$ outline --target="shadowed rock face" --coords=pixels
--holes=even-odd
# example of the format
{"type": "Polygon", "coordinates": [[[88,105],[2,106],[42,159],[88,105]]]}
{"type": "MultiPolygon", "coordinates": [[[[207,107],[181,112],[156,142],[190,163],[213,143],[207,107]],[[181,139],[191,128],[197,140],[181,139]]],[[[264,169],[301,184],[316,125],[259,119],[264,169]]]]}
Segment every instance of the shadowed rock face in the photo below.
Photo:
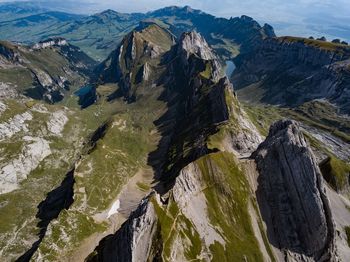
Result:
{"type": "Polygon", "coordinates": [[[263,94],[259,100],[263,102],[276,105],[297,106],[315,99],[326,99],[340,108],[343,113],[350,113],[349,87],[350,77],[349,65],[350,49],[348,46],[325,43],[322,46],[319,41],[310,42],[301,38],[291,39],[285,38],[274,38],[265,40],[249,53],[239,55],[235,61],[236,69],[232,79],[235,88],[243,93],[246,88],[253,85],[260,89],[263,94]]]}
{"type": "Polygon", "coordinates": [[[253,155],[256,161],[260,175],[259,180],[258,196],[261,205],[265,202],[266,208],[261,207],[264,218],[267,222],[270,240],[272,244],[294,256],[297,261],[313,260],[324,261],[334,258],[334,228],[328,200],[325,193],[320,172],[316,160],[296,122],[288,120],[282,120],[273,125],[266,140],[262,143],[253,155]]]}
{"type": "Polygon", "coordinates": [[[95,250],[96,251],[85,260],[91,262],[102,261],[106,262],[111,261],[119,261],[123,262],[134,261],[145,261],[152,256],[152,241],[157,232],[157,223],[158,219],[155,212],[153,205],[148,199],[144,199],[138,208],[133,212],[128,220],[122,226],[120,230],[118,230],[116,234],[109,236],[103,239],[95,250]]]}

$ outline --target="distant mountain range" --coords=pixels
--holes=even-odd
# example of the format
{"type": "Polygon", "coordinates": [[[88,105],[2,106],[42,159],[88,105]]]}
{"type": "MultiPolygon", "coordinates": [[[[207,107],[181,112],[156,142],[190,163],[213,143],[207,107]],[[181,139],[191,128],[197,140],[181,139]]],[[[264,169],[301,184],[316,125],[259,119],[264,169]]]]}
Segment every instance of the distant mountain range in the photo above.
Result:
{"type": "Polygon", "coordinates": [[[270,24],[261,25],[251,17],[219,18],[189,7],[168,7],[148,13],[124,14],[109,10],[90,16],[69,14],[45,5],[38,9],[26,3],[23,7],[15,4],[1,5],[0,40],[0,261],[87,261],[91,262],[128,261],[240,261],[350,262],[350,47],[345,41],[297,37],[278,37],[270,24]],[[227,64],[233,65],[233,73],[226,73],[227,64]]]}
{"type": "Polygon", "coordinates": [[[171,7],[165,8],[144,14],[124,14],[109,10],[90,16],[71,15],[67,13],[48,11],[40,9],[36,13],[32,7],[19,7],[16,5],[4,5],[0,7],[0,13],[6,14],[2,17],[8,17],[13,13],[12,19],[7,18],[0,22],[0,39],[4,39],[12,41],[25,43],[29,44],[57,36],[66,38],[71,43],[78,46],[89,55],[98,60],[103,60],[118,44],[126,33],[130,31],[139,24],[140,21],[153,21],[168,29],[174,34],[178,36],[185,31],[197,30],[202,33],[210,44],[220,52],[228,57],[233,56],[237,53],[238,46],[243,42],[254,41],[254,30],[270,36],[274,35],[272,27],[267,25],[263,28],[249,17],[234,18],[230,19],[218,18],[200,11],[191,9],[190,7],[171,7]],[[253,34],[247,37],[242,34],[253,34]]]}

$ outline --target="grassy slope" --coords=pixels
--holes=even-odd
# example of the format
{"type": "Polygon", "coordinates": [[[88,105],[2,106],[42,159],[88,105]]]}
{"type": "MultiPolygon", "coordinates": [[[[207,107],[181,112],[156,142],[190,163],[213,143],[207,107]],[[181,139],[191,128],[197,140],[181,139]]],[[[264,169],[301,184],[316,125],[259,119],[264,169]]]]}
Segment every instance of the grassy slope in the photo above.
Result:
{"type": "MultiPolygon", "coordinates": [[[[21,184],[18,190],[0,196],[0,203],[2,203],[0,210],[0,230],[1,234],[0,241],[0,246],[7,247],[2,249],[2,256],[18,256],[28,249],[28,244],[34,240],[38,231],[35,224],[39,221],[35,218],[37,211],[37,205],[45,198],[47,193],[58,186],[62,181],[83,149],[83,143],[88,134],[94,131],[107,114],[107,109],[101,111],[100,115],[95,115],[96,106],[83,111],[77,108],[66,109],[61,105],[53,105],[43,105],[48,109],[48,113],[42,113],[30,111],[34,119],[28,122],[28,126],[29,132],[20,132],[13,137],[0,143],[0,149],[6,151],[5,160],[5,164],[8,160],[16,158],[21,151],[24,143],[22,139],[24,135],[30,135],[34,137],[41,137],[49,141],[52,154],[45,159],[21,184]],[[49,119],[50,113],[64,110],[69,120],[65,127],[61,137],[57,137],[45,132],[47,119],[49,119]],[[14,231],[16,234],[14,238],[14,231]]],[[[41,103],[32,101],[25,103],[18,102],[13,100],[4,100],[9,109],[1,115],[1,122],[5,121],[13,116],[30,110],[30,106],[42,104],[41,103]]]]}
{"type": "Polygon", "coordinates": [[[111,121],[111,125],[106,134],[97,144],[95,149],[89,154],[83,157],[80,161],[75,173],[76,182],[75,187],[75,200],[71,208],[66,212],[61,213],[57,221],[51,225],[50,230],[40,247],[39,252],[47,260],[54,261],[61,256],[68,256],[86,239],[94,233],[105,230],[108,224],[94,221],[93,216],[108,209],[120,192],[123,186],[131,176],[132,176],[141,168],[146,168],[148,153],[156,148],[158,137],[153,123],[164,109],[164,104],[156,99],[160,93],[156,91],[148,96],[143,96],[137,103],[131,104],[126,104],[121,100],[117,100],[110,104],[114,112],[111,121]],[[55,248],[51,248],[54,242],[55,248]]]}
{"type": "MultiPolygon", "coordinates": [[[[203,192],[206,198],[208,211],[208,216],[211,223],[226,242],[224,246],[217,241],[207,249],[203,241],[191,221],[183,215],[181,211],[173,200],[171,196],[167,205],[162,207],[154,200],[152,202],[155,207],[159,221],[160,239],[156,240],[162,244],[162,257],[163,261],[171,261],[174,255],[171,251],[174,249],[174,245],[178,246],[180,240],[185,250],[184,254],[187,260],[200,260],[199,258],[201,253],[211,253],[212,261],[238,261],[246,259],[249,261],[262,261],[263,259],[258,242],[255,237],[248,208],[248,204],[250,201],[255,203],[246,177],[242,168],[233,154],[222,152],[207,155],[195,161],[194,164],[198,167],[203,178],[203,192]]],[[[269,248],[268,242],[266,242],[267,248],[269,248]]],[[[262,234],[265,234],[261,227],[262,234]]],[[[271,252],[271,259],[274,259],[271,252]]]]}
{"type": "Polygon", "coordinates": [[[322,163],[321,164],[321,170],[327,182],[332,186],[334,190],[339,191],[341,191],[347,188],[348,188],[349,184],[350,164],[346,162],[336,158],[335,156],[330,155],[328,159],[322,163]]]}
{"type": "Polygon", "coordinates": [[[18,92],[22,93],[31,88],[35,87],[35,82],[36,80],[32,72],[36,72],[40,71],[46,73],[55,79],[59,79],[59,77],[66,77],[70,84],[71,93],[85,83],[85,78],[80,74],[71,70],[72,66],[70,62],[54,48],[49,48],[38,50],[30,51],[25,47],[21,47],[19,48],[7,42],[1,42],[0,44],[3,45],[10,46],[14,51],[19,53],[21,58],[24,61],[19,65],[15,65],[14,67],[0,68],[0,81],[7,84],[12,87],[15,87],[18,92]]]}
{"type": "Polygon", "coordinates": [[[324,41],[317,40],[304,38],[300,37],[285,36],[283,37],[279,37],[278,40],[282,42],[295,43],[301,43],[306,45],[324,50],[332,51],[336,51],[337,53],[341,53],[348,52],[350,49],[349,45],[340,44],[324,41]]]}
{"type": "Polygon", "coordinates": [[[244,174],[231,153],[216,153],[204,157],[198,160],[198,165],[208,186],[204,191],[208,202],[208,207],[209,217],[213,225],[222,229],[223,235],[227,245],[224,247],[218,242],[209,247],[213,255],[213,261],[224,261],[241,260],[245,258],[252,261],[257,261],[262,260],[262,256],[252,228],[251,221],[248,210],[248,201],[250,201],[251,194],[249,190],[249,185],[244,174]]]}
{"type": "Polygon", "coordinates": [[[310,126],[329,132],[343,140],[345,142],[350,142],[350,120],[338,114],[335,108],[331,105],[325,102],[314,101],[306,103],[295,109],[283,108],[275,106],[261,105],[242,103],[250,118],[263,135],[267,135],[269,126],[275,121],[282,118],[290,118],[304,123],[310,126]]]}

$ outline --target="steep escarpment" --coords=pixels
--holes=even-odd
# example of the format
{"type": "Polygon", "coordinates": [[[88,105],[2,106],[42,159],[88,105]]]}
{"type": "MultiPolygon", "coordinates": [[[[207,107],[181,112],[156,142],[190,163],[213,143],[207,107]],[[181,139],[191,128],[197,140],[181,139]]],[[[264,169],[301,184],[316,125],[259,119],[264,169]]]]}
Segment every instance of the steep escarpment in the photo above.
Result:
{"type": "Polygon", "coordinates": [[[136,91],[138,86],[149,80],[152,74],[154,79],[157,79],[157,73],[155,69],[160,62],[162,55],[169,50],[175,38],[167,31],[155,24],[151,24],[144,27],[139,26],[136,30],[128,34],[117,49],[111,53],[109,57],[96,68],[95,73],[95,81],[98,83],[117,83],[119,87],[118,91],[110,98],[114,98],[122,96],[129,102],[134,102],[137,96],[136,91]]]}
{"type": "Polygon", "coordinates": [[[225,90],[229,87],[224,79],[220,80],[221,76],[221,67],[215,56],[204,39],[198,33],[193,32],[182,35],[179,41],[165,57],[165,63],[167,63],[167,67],[161,79],[164,84],[165,89],[160,98],[168,104],[169,110],[156,122],[162,134],[162,138],[159,144],[158,149],[150,154],[149,162],[157,171],[157,177],[160,179],[171,179],[186,165],[209,151],[206,145],[206,141],[210,135],[216,132],[216,125],[228,120],[228,113],[225,96],[225,90]]]}
{"type": "Polygon", "coordinates": [[[95,66],[95,61],[90,58],[77,47],[69,44],[67,41],[61,38],[54,38],[38,43],[31,47],[4,42],[0,42],[0,97],[6,98],[24,95],[37,99],[41,99],[51,103],[57,102],[63,99],[66,94],[72,89],[76,89],[88,81],[88,77],[91,72],[93,66],[95,66]]]}
{"type": "Polygon", "coordinates": [[[154,245],[158,243],[152,241],[157,238],[158,228],[158,218],[155,209],[150,197],[144,199],[137,209],[131,214],[128,220],[115,235],[110,235],[103,239],[95,250],[86,260],[90,262],[99,261],[153,261],[158,258],[156,253],[154,253],[154,245]]]}
{"type": "Polygon", "coordinates": [[[268,243],[258,239],[266,238],[264,230],[257,225],[262,223],[260,218],[251,214],[255,201],[251,196],[249,183],[236,156],[239,152],[234,151],[232,136],[235,137],[235,130],[216,136],[222,129],[235,125],[237,132],[247,132],[238,120],[245,118],[234,95],[232,87],[226,77],[222,77],[221,67],[214,53],[200,34],[192,32],[182,34],[177,44],[163,57],[166,68],[159,81],[164,88],[160,98],[167,103],[167,110],[155,123],[162,136],[158,144],[157,150],[150,153],[148,163],[154,168],[156,182],[155,192],[139,205],[138,210],[145,210],[145,204],[155,211],[147,223],[137,221],[144,221],[144,213],[136,212],[112,235],[103,239],[88,259],[92,261],[136,261],[139,257],[140,251],[143,255],[142,261],[157,259],[164,261],[189,261],[199,259],[206,261],[217,260],[223,257],[230,259],[273,260],[274,256],[268,243]],[[224,152],[226,148],[220,144],[230,144],[228,152],[224,152]],[[139,238],[142,235],[142,242],[137,242],[139,238]]]}
{"type": "Polygon", "coordinates": [[[74,194],[74,169],[67,174],[65,178],[59,186],[47,194],[46,199],[41,202],[38,206],[38,212],[36,216],[40,221],[37,225],[40,230],[39,235],[39,239],[33,243],[32,247],[16,260],[20,262],[29,261],[32,257],[38,248],[41,242],[45,236],[48,226],[52,220],[56,219],[59,215],[62,210],[64,209],[68,210],[74,200],[73,198],[74,194]]]}
{"type": "Polygon", "coordinates": [[[282,120],[273,125],[266,140],[262,143],[253,155],[260,173],[259,178],[258,199],[264,220],[266,221],[269,233],[269,240],[275,247],[284,251],[286,257],[291,257],[297,261],[337,261],[335,250],[335,231],[329,201],[325,193],[322,177],[314,156],[301,132],[297,123],[289,120],[282,120]]]}
{"type": "Polygon", "coordinates": [[[298,106],[306,102],[316,99],[325,99],[332,103],[336,104],[344,113],[349,113],[350,108],[349,99],[349,68],[350,48],[345,45],[326,42],[322,41],[299,38],[287,37],[265,39],[261,44],[255,47],[255,50],[247,54],[243,54],[236,59],[237,68],[232,79],[234,84],[240,91],[242,97],[248,100],[260,101],[277,105],[293,106],[298,106]]]}

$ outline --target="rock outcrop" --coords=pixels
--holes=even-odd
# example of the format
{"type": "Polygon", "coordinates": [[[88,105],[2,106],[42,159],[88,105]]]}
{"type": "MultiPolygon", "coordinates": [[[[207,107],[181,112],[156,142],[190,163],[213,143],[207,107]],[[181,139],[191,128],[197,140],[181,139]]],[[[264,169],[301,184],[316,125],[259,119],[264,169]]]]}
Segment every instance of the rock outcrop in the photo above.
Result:
{"type": "Polygon", "coordinates": [[[120,230],[118,230],[116,234],[108,236],[102,240],[97,248],[96,248],[94,253],[88,257],[86,261],[93,262],[104,262],[121,261],[119,262],[153,261],[155,254],[152,253],[153,238],[155,238],[158,230],[157,225],[158,219],[153,205],[150,199],[146,197],[136,210],[131,214],[129,218],[122,226],[120,230]]]}
{"type": "Polygon", "coordinates": [[[137,87],[149,78],[152,73],[151,69],[152,65],[158,65],[161,57],[164,53],[168,51],[173,43],[174,39],[171,33],[153,23],[149,24],[142,24],[126,36],[125,37],[117,49],[110,54],[108,58],[97,67],[94,72],[94,81],[101,83],[119,83],[120,90],[117,92],[128,101],[132,103],[135,99],[137,87]]]}
{"type": "Polygon", "coordinates": [[[178,50],[178,55],[181,55],[181,53],[185,53],[187,56],[186,58],[188,59],[190,54],[193,54],[205,60],[210,60],[215,59],[215,56],[207,43],[204,39],[200,34],[193,31],[191,32],[183,33],[179,42],[177,52],[178,50]]]}
{"type": "Polygon", "coordinates": [[[260,174],[258,180],[259,184],[258,193],[259,202],[263,217],[268,226],[270,242],[277,248],[285,251],[286,256],[290,256],[297,261],[336,261],[334,242],[335,230],[329,203],[322,180],[321,174],[314,156],[301,132],[297,123],[290,120],[281,120],[273,125],[270,129],[269,135],[252,156],[255,160],[260,174]]]}
{"type": "Polygon", "coordinates": [[[9,43],[5,42],[0,42],[0,67],[8,66],[12,63],[17,64],[21,62],[22,60],[18,51],[14,46],[9,43]]]}
{"type": "Polygon", "coordinates": [[[55,38],[50,38],[44,41],[40,41],[40,42],[33,45],[33,49],[42,49],[50,47],[65,46],[69,45],[68,44],[67,40],[63,38],[59,37],[55,38]]]}
{"type": "Polygon", "coordinates": [[[199,234],[204,243],[203,244],[208,248],[217,241],[223,245],[225,245],[225,241],[212,224],[208,215],[208,206],[205,194],[202,189],[206,187],[203,175],[197,163],[191,163],[180,171],[179,175],[176,179],[172,192],[174,199],[181,211],[191,222],[199,234]]]}

